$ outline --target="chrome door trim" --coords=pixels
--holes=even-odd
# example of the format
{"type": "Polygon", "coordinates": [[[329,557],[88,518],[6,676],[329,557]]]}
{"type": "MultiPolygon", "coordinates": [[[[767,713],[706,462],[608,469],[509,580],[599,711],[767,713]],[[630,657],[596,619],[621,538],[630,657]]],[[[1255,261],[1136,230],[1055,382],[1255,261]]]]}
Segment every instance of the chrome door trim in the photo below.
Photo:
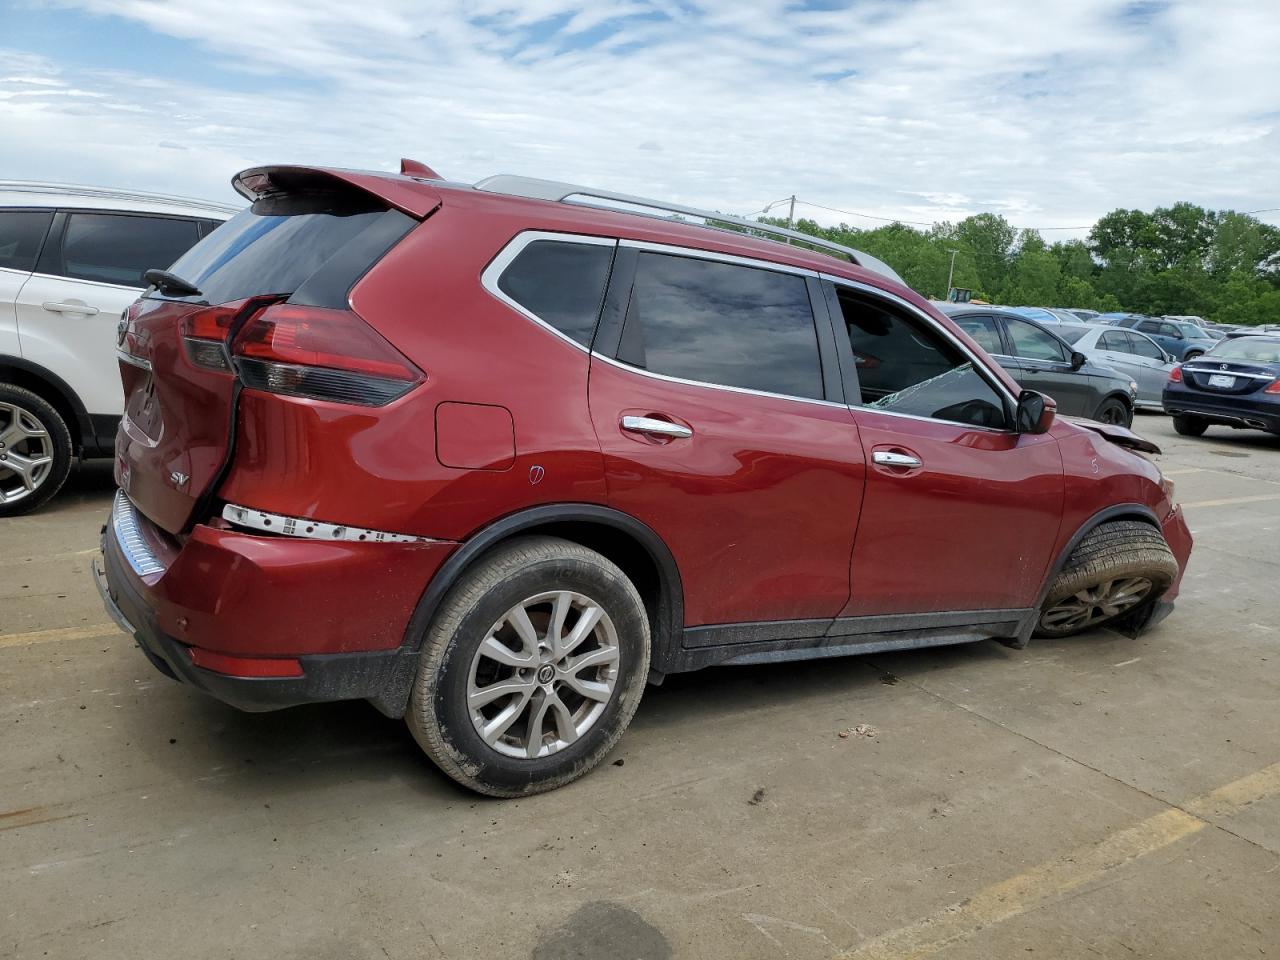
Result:
{"type": "Polygon", "coordinates": [[[783,264],[767,260],[705,250],[695,247],[687,247],[670,244],[647,241],[624,239],[619,240],[620,246],[647,252],[678,256],[693,259],[707,260],[756,269],[761,269],[804,277],[816,277],[820,276],[816,270],[783,264]]]}

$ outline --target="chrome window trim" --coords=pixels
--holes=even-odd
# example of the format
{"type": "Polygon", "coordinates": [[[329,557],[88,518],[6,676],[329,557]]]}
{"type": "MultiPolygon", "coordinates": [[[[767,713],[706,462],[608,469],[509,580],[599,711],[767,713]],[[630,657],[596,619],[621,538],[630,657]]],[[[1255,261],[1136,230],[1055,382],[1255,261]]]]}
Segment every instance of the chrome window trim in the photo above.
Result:
{"type": "Polygon", "coordinates": [[[619,240],[619,246],[647,252],[718,262],[755,269],[760,269],[803,277],[819,277],[820,273],[811,269],[778,263],[762,259],[711,251],[699,248],[647,241],[624,239],[619,240]]]}
{"type": "MultiPolygon", "coordinates": [[[[837,286],[844,286],[887,301],[910,312],[940,334],[965,356],[969,359],[975,370],[996,392],[1000,397],[1007,399],[1016,411],[1017,399],[987,365],[948,330],[921,309],[898,295],[870,284],[823,273],[818,277],[837,286]]],[[[950,425],[967,429],[1006,434],[1017,434],[1018,430],[1010,428],[994,428],[965,424],[945,419],[898,413],[869,406],[860,402],[849,404],[850,408],[950,425]]]]}
{"type": "Polygon", "coordinates": [[[117,489],[111,515],[112,528],[122,554],[134,573],[144,580],[163,574],[166,568],[150,548],[141,534],[135,508],[123,490],[117,489]]]}
{"type": "Polygon", "coordinates": [[[691,386],[755,396],[785,400],[836,408],[847,408],[847,404],[821,399],[776,393],[749,388],[688,379],[657,373],[633,366],[595,351],[591,351],[591,356],[619,369],[638,375],[658,380],[691,386]]]}
{"type": "MultiPolygon", "coordinates": [[[[661,374],[635,367],[584,346],[551,325],[501,291],[497,284],[506,269],[529,244],[537,240],[545,240],[631,247],[640,250],[717,261],[801,276],[818,277],[816,271],[726,254],[673,245],[556,231],[528,230],[517,235],[498,253],[481,274],[482,287],[497,299],[567,343],[595,358],[627,372],[663,381],[757,396],[774,398],[838,408],[847,405],[829,400],[788,395],[704,381],[698,381],[661,374]]],[[[820,355],[821,342],[815,339],[820,355]]]]}
{"type": "Polygon", "coordinates": [[[499,284],[502,275],[515,259],[533,242],[543,240],[603,246],[618,246],[617,238],[554,231],[526,230],[518,234],[502,248],[481,273],[481,285],[490,295],[574,347],[586,353],[591,353],[590,349],[539,317],[501,290],[499,284]]]}
{"type": "Polygon", "coordinates": [[[83,278],[32,271],[29,276],[80,284],[96,287],[107,287],[124,291],[135,292],[145,290],[145,286],[133,286],[102,281],[90,280],[83,278]]]}

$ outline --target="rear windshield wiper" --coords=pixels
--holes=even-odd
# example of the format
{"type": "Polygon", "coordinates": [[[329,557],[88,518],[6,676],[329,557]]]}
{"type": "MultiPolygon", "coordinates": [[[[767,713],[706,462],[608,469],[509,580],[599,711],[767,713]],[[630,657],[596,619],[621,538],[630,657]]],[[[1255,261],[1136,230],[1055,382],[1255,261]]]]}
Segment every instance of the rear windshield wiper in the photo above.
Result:
{"type": "Polygon", "coordinates": [[[169,296],[182,297],[197,296],[201,295],[201,291],[194,285],[178,276],[165,270],[157,269],[149,269],[143,274],[143,278],[147,283],[156,287],[160,293],[169,296]]]}

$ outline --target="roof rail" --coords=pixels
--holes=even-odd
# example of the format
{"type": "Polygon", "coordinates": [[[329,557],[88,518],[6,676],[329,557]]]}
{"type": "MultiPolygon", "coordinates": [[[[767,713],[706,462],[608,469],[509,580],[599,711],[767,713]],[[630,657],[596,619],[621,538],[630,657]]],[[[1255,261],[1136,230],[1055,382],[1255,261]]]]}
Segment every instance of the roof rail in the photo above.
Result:
{"type": "Polygon", "coordinates": [[[640,209],[621,211],[638,215],[668,218],[672,215],[696,217],[705,221],[702,225],[714,229],[717,223],[728,224],[759,234],[764,234],[766,239],[800,243],[824,253],[837,255],[857,265],[904,285],[902,278],[884,262],[864,252],[792,229],[775,226],[732,215],[568,183],[510,175],[495,175],[474,184],[478,190],[547,201],[573,203],[616,210],[613,206],[592,201],[606,200],[640,209]]]}
{"type": "Polygon", "coordinates": [[[0,190],[34,193],[57,193],[120,200],[129,200],[178,204],[193,207],[201,207],[231,213],[238,213],[242,207],[222,202],[155,193],[65,183],[0,179],[0,190]]]}

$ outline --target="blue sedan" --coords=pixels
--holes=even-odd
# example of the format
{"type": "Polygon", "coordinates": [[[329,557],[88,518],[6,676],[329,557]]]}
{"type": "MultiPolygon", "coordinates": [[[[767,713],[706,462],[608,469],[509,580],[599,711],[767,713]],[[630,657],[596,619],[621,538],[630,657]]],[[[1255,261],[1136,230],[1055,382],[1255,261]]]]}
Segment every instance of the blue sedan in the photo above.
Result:
{"type": "Polygon", "coordinates": [[[1258,335],[1222,341],[1206,354],[1175,367],[1162,394],[1163,408],[1172,415],[1176,432],[1185,436],[1201,436],[1210,425],[1259,429],[1280,435],[1280,335],[1258,335]]]}

